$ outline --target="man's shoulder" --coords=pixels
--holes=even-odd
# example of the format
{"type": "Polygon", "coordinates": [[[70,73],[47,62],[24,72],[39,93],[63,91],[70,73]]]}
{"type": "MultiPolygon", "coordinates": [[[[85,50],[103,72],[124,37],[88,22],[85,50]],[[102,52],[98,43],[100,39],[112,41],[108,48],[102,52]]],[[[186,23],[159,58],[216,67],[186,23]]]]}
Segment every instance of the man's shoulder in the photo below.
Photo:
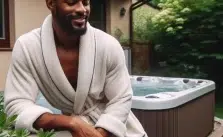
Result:
{"type": "Polygon", "coordinates": [[[123,54],[123,50],[121,45],[119,41],[116,38],[109,34],[98,29],[95,29],[96,41],[98,41],[97,44],[98,42],[97,46],[101,48],[97,48],[102,50],[99,51],[101,51],[112,58],[115,56],[118,57],[123,54]]]}
{"type": "Polygon", "coordinates": [[[110,45],[111,43],[111,45],[115,44],[119,44],[119,41],[114,37],[112,35],[105,32],[96,28],[95,29],[96,39],[100,40],[100,42],[104,43],[102,44],[106,44],[110,45]]]}
{"type": "Polygon", "coordinates": [[[17,40],[18,41],[24,46],[30,47],[34,47],[30,45],[39,45],[40,43],[40,28],[35,28],[37,29],[34,29],[20,36],[17,40]]]}
{"type": "Polygon", "coordinates": [[[97,29],[95,29],[95,34],[98,48],[99,46],[101,50],[102,48],[102,51],[109,51],[107,52],[106,53],[119,51],[122,50],[121,44],[120,43],[116,38],[109,34],[101,30],[97,29]]]}
{"type": "Polygon", "coordinates": [[[34,55],[35,55],[35,52],[36,54],[38,50],[40,50],[39,46],[40,44],[40,40],[39,42],[40,36],[40,32],[39,34],[40,30],[38,29],[33,29],[35,30],[31,30],[31,31],[26,33],[22,35],[17,39],[13,48],[12,57],[14,61],[24,61],[26,57],[25,58],[25,54],[26,56],[30,56],[30,57],[34,55]]]}

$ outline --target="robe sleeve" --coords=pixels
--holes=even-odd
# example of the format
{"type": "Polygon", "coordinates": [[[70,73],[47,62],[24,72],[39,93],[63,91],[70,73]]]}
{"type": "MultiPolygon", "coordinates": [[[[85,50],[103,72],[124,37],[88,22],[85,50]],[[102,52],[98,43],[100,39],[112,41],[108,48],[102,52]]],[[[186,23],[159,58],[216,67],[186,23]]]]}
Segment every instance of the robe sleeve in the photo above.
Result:
{"type": "Polygon", "coordinates": [[[17,117],[15,125],[16,128],[25,128],[32,132],[36,132],[37,131],[33,128],[33,124],[39,116],[46,112],[51,113],[52,113],[49,109],[36,105],[35,102],[37,95],[39,91],[37,84],[31,73],[30,66],[33,63],[30,58],[27,52],[27,50],[19,40],[17,40],[14,47],[12,54],[12,58],[11,62],[7,76],[5,89],[4,94],[4,100],[5,112],[6,112],[8,116],[17,115],[17,117]]]}
{"type": "Polygon", "coordinates": [[[111,44],[113,44],[111,49],[109,49],[108,53],[107,62],[108,60],[107,67],[107,71],[105,85],[104,89],[105,95],[109,101],[106,105],[106,109],[100,117],[96,124],[96,127],[100,127],[103,128],[118,137],[124,137],[126,132],[126,122],[129,115],[131,109],[132,97],[132,91],[130,79],[128,71],[125,63],[125,59],[124,52],[118,41],[114,40],[116,41],[111,44]]]}

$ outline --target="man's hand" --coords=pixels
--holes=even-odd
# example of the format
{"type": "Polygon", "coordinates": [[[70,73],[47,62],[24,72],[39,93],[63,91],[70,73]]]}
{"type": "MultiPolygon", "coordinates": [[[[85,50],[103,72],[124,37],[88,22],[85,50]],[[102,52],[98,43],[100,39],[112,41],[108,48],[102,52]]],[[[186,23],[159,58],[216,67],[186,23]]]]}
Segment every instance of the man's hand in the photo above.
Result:
{"type": "Polygon", "coordinates": [[[70,131],[73,137],[103,137],[101,133],[98,131],[92,126],[88,124],[79,117],[77,116],[75,116],[57,115],[46,113],[42,115],[34,122],[34,128],[38,129],[42,128],[45,130],[49,130],[53,129],[57,131],[61,131],[65,130],[70,131]]]}
{"type": "Polygon", "coordinates": [[[80,118],[78,116],[74,116],[72,122],[73,122],[72,126],[73,124],[73,127],[71,131],[72,136],[75,137],[103,137],[101,133],[98,131],[92,126],[88,124],[80,118]]]}
{"type": "Polygon", "coordinates": [[[99,133],[104,137],[111,137],[111,133],[110,133],[102,128],[96,128],[99,133]]]}

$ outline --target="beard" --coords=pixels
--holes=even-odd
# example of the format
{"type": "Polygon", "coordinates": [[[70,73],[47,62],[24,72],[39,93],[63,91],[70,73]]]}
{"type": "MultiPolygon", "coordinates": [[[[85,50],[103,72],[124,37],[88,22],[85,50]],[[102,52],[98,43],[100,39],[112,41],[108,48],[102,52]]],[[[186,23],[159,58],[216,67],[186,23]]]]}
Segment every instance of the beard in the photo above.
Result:
{"type": "Polygon", "coordinates": [[[58,8],[56,8],[56,12],[55,17],[58,24],[61,28],[64,31],[69,35],[71,36],[76,35],[76,36],[80,36],[85,34],[87,30],[87,24],[88,16],[82,15],[75,15],[75,16],[72,14],[63,15],[59,12],[58,8]],[[84,26],[83,24],[76,24],[72,23],[72,20],[78,19],[82,19],[84,16],[85,20],[84,26]]]}

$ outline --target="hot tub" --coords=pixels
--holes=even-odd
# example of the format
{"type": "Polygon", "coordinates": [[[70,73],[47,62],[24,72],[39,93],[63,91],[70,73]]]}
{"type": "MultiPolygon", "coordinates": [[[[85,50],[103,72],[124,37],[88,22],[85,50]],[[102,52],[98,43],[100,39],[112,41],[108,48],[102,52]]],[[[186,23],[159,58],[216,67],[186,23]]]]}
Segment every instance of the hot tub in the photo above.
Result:
{"type": "Polygon", "coordinates": [[[163,77],[141,76],[131,76],[131,79],[133,91],[133,99],[132,110],[133,112],[142,124],[147,133],[149,137],[206,137],[212,132],[214,125],[214,121],[215,91],[215,83],[212,81],[200,79],[175,78],[163,77]]]}

